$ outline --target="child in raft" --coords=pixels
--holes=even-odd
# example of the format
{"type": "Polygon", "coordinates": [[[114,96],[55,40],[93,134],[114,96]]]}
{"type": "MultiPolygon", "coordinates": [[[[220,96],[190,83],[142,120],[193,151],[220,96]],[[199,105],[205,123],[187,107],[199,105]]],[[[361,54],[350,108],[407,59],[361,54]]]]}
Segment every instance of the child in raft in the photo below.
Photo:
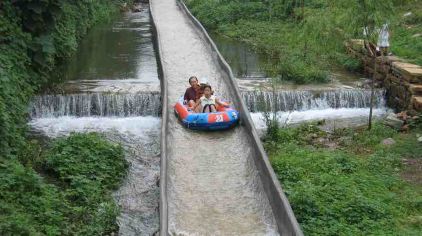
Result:
{"type": "Polygon", "coordinates": [[[225,103],[222,102],[212,94],[212,89],[210,85],[207,84],[203,86],[203,96],[198,100],[194,106],[194,110],[197,111],[205,113],[215,112],[217,111],[216,107],[216,103],[217,104],[221,106],[228,107],[229,105],[225,103]],[[202,108],[201,110],[197,109],[200,104],[202,108]]]}

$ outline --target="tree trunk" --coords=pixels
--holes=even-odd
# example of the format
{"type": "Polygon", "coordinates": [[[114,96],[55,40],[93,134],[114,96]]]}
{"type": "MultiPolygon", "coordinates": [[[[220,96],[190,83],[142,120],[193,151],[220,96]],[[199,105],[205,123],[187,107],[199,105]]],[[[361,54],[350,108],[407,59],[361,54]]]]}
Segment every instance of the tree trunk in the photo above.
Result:
{"type": "Polygon", "coordinates": [[[371,130],[372,126],[373,108],[374,95],[375,85],[375,81],[376,77],[375,77],[377,69],[376,52],[375,50],[374,55],[374,63],[372,79],[371,83],[371,87],[370,104],[370,108],[368,124],[368,130],[371,130]]]}

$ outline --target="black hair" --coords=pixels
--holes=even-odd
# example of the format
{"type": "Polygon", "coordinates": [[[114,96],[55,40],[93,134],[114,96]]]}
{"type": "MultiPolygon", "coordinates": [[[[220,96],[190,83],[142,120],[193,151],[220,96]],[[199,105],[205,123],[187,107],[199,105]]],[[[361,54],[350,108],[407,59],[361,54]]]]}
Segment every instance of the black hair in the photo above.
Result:
{"type": "Polygon", "coordinates": [[[205,90],[205,88],[209,88],[212,92],[212,89],[210,85],[208,84],[204,84],[206,85],[203,85],[202,89],[205,90]]]}
{"type": "Polygon", "coordinates": [[[196,76],[191,76],[188,81],[189,83],[189,85],[192,79],[196,79],[197,82],[198,80],[196,76]]]}

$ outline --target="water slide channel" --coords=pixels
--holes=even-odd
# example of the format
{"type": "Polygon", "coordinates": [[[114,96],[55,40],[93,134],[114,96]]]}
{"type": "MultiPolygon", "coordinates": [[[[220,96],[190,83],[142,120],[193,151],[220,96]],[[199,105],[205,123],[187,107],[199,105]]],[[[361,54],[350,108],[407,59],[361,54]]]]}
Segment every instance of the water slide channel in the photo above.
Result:
{"type": "Polygon", "coordinates": [[[290,207],[270,167],[246,108],[242,101],[239,91],[227,65],[221,62],[215,47],[199,24],[189,14],[183,4],[175,0],[152,0],[151,11],[155,25],[163,73],[163,111],[161,177],[161,234],[180,235],[292,235],[301,233],[290,207]],[[218,95],[232,101],[242,114],[243,124],[225,132],[196,132],[184,128],[173,114],[174,102],[185,92],[187,80],[192,75],[206,77],[218,95]]]}

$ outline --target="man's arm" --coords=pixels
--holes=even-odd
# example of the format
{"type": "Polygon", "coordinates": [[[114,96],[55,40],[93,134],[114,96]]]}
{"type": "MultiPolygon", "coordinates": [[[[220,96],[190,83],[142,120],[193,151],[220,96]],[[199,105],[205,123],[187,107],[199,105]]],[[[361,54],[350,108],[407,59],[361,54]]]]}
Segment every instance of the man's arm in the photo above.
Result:
{"type": "Polygon", "coordinates": [[[220,101],[217,97],[215,100],[218,105],[226,107],[229,107],[229,103],[227,103],[220,101]]]}

